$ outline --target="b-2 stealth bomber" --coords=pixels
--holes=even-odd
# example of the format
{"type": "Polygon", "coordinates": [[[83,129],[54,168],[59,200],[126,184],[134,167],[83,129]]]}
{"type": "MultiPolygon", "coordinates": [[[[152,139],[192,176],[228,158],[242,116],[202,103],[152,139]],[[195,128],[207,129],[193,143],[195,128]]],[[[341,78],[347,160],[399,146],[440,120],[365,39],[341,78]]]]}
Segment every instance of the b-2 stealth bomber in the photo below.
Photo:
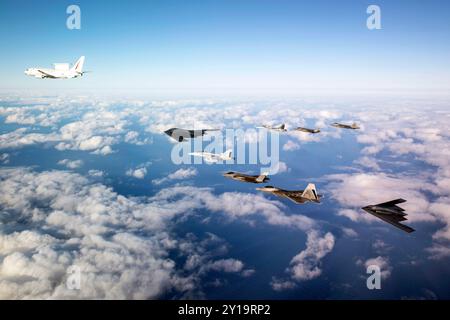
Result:
{"type": "Polygon", "coordinates": [[[407,214],[403,211],[405,210],[396,205],[407,201],[403,199],[397,199],[391,201],[374,205],[365,206],[362,209],[376,217],[404,231],[408,233],[415,231],[415,230],[408,226],[404,225],[399,222],[404,221],[408,220],[406,219],[407,214]]]}

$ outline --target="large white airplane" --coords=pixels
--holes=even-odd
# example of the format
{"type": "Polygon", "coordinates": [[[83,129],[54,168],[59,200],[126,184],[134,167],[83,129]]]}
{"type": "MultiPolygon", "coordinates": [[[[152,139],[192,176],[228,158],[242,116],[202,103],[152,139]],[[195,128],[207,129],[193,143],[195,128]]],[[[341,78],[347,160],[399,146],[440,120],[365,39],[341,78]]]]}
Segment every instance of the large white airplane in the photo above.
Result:
{"type": "Polygon", "coordinates": [[[84,76],[82,75],[86,72],[82,72],[85,59],[82,55],[71,68],[68,63],[55,63],[53,69],[43,68],[28,68],[24,73],[29,76],[33,76],[37,78],[64,79],[77,78],[75,77],[84,76]]]}
{"type": "Polygon", "coordinates": [[[230,149],[221,154],[217,154],[205,152],[197,152],[189,153],[189,155],[202,157],[204,158],[206,162],[215,163],[219,162],[220,161],[234,160],[234,158],[230,155],[232,154],[232,150],[230,149]]]}

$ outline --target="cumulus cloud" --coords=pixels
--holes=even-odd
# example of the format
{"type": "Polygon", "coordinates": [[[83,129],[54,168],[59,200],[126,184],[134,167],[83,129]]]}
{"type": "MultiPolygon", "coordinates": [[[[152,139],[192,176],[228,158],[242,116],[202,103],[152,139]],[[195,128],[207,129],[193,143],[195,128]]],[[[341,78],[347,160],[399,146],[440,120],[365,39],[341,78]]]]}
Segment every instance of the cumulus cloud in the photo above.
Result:
{"type": "Polygon", "coordinates": [[[199,277],[206,272],[202,266],[209,265],[208,271],[241,273],[246,269],[240,260],[214,259],[218,255],[223,254],[226,250],[215,250],[215,256],[208,254],[212,236],[205,241],[191,237],[174,239],[170,233],[171,219],[180,214],[186,215],[186,202],[173,201],[169,204],[164,201],[129,199],[118,194],[102,184],[92,183],[80,175],[63,171],[54,171],[37,173],[21,168],[15,169],[0,169],[0,207],[2,211],[1,223],[8,226],[0,231],[0,297],[4,299],[56,298],[117,299],[145,299],[156,298],[173,289],[181,295],[193,293],[198,287],[199,277]],[[186,269],[169,259],[169,253],[174,250],[187,258],[197,254],[204,263],[190,269],[189,274],[185,275],[186,269]],[[76,265],[81,271],[81,290],[69,290],[66,284],[68,278],[67,269],[76,265]]]}
{"type": "Polygon", "coordinates": [[[65,166],[70,169],[75,169],[80,167],[83,165],[83,161],[81,160],[75,160],[63,159],[58,162],[59,165],[61,165],[65,166]]]}
{"type": "Polygon", "coordinates": [[[333,250],[335,243],[335,238],[332,233],[328,232],[323,236],[318,230],[311,230],[307,232],[307,239],[306,248],[292,258],[289,268],[285,271],[289,274],[289,279],[275,278],[277,277],[272,278],[271,285],[273,290],[277,291],[281,291],[295,288],[298,282],[306,281],[314,279],[320,276],[322,272],[321,265],[322,259],[333,250]]]}
{"type": "Polygon", "coordinates": [[[381,273],[381,277],[382,279],[386,279],[390,277],[393,269],[391,266],[388,258],[380,256],[377,257],[368,259],[364,262],[360,260],[357,261],[357,265],[363,265],[366,269],[370,266],[374,265],[379,267],[381,273]]]}
{"type": "Polygon", "coordinates": [[[143,167],[135,169],[130,169],[126,171],[126,175],[133,177],[137,179],[142,179],[146,176],[147,172],[147,168],[146,167],[143,167]]]}
{"type": "Polygon", "coordinates": [[[299,144],[292,141],[293,140],[288,140],[283,146],[283,150],[286,151],[293,151],[301,149],[299,144]]]}
{"type": "Polygon", "coordinates": [[[189,168],[185,169],[179,169],[172,173],[171,173],[166,177],[152,180],[152,184],[159,185],[169,181],[176,180],[181,180],[188,179],[197,175],[198,173],[197,169],[193,168],[189,168]]]}

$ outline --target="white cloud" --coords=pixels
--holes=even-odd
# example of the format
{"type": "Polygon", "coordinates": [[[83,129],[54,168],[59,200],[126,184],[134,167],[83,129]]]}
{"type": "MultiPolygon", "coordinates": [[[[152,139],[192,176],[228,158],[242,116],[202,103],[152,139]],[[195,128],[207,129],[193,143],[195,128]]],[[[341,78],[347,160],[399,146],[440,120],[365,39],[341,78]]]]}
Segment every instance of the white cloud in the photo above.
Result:
{"type": "Polygon", "coordinates": [[[195,168],[189,168],[185,169],[179,169],[165,177],[165,178],[156,179],[152,180],[152,184],[159,185],[166,182],[173,180],[182,180],[190,178],[195,176],[199,173],[198,172],[195,168]]]}
{"type": "Polygon", "coordinates": [[[363,263],[360,260],[356,262],[359,265],[363,264],[366,270],[369,266],[373,265],[379,267],[381,272],[381,277],[382,279],[386,279],[390,277],[392,272],[392,267],[390,266],[389,259],[385,257],[379,256],[377,257],[368,259],[363,263]]]}
{"type": "Polygon", "coordinates": [[[243,262],[231,258],[215,260],[217,256],[226,253],[226,248],[217,236],[211,234],[204,240],[192,237],[174,239],[171,234],[172,219],[178,215],[187,215],[185,199],[168,203],[156,199],[129,199],[117,194],[102,184],[93,184],[80,175],[64,171],[36,172],[20,169],[0,169],[0,207],[2,211],[2,222],[9,225],[0,231],[0,298],[5,299],[57,299],[66,298],[89,299],[153,299],[174,290],[182,296],[193,297],[196,291],[201,289],[200,279],[207,271],[245,273],[243,262]],[[198,256],[201,263],[192,267],[189,273],[168,257],[172,250],[179,256],[198,256]],[[69,290],[66,285],[68,267],[76,265],[81,269],[81,290],[69,290]],[[217,248],[210,251],[214,243],[217,248]]]}
{"type": "Polygon", "coordinates": [[[138,179],[142,179],[146,176],[147,172],[147,169],[144,167],[140,168],[134,169],[130,169],[126,171],[126,175],[134,177],[138,179]]]}
{"type": "Polygon", "coordinates": [[[83,165],[83,161],[81,160],[75,160],[63,159],[58,162],[59,165],[61,165],[65,166],[70,169],[75,169],[80,167],[83,165]]]}
{"type": "Polygon", "coordinates": [[[288,140],[283,146],[283,150],[286,151],[293,151],[298,150],[300,149],[300,145],[292,141],[293,140],[288,140]]]}
{"type": "Polygon", "coordinates": [[[306,249],[302,251],[291,260],[290,271],[292,275],[292,278],[298,281],[310,280],[320,276],[321,272],[320,265],[321,260],[329,253],[332,251],[335,243],[335,237],[329,232],[322,237],[320,235],[317,231],[312,231],[308,233],[307,238],[306,249]]]}

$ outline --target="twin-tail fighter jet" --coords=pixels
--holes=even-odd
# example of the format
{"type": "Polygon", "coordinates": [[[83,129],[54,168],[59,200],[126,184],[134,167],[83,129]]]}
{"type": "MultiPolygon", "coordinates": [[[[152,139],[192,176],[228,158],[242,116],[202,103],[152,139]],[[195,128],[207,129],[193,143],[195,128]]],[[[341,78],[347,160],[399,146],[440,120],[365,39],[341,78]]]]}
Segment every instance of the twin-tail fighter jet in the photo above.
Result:
{"type": "Polygon", "coordinates": [[[415,231],[415,230],[408,226],[404,225],[399,222],[404,221],[408,220],[406,219],[407,214],[404,211],[404,209],[397,206],[397,204],[407,202],[403,198],[394,200],[379,204],[366,206],[361,208],[370,214],[398,228],[408,233],[415,231]]]}
{"type": "Polygon", "coordinates": [[[83,68],[85,57],[82,55],[72,67],[67,63],[55,63],[53,69],[45,68],[30,68],[26,69],[24,73],[29,76],[32,76],[36,78],[45,79],[69,79],[78,77],[83,76],[86,71],[83,72],[83,68]]]}
{"type": "Polygon", "coordinates": [[[331,126],[338,128],[347,129],[351,129],[355,130],[356,129],[360,129],[360,126],[355,123],[350,124],[352,125],[344,124],[343,124],[335,122],[336,123],[331,124],[331,126]]]}
{"type": "Polygon", "coordinates": [[[321,195],[317,194],[316,188],[314,184],[311,183],[307,185],[305,190],[290,191],[271,186],[266,186],[259,188],[255,188],[260,191],[268,192],[280,197],[285,197],[298,204],[303,204],[307,202],[311,202],[320,203],[321,195]]]}
{"type": "Polygon", "coordinates": [[[228,172],[223,174],[223,176],[237,181],[252,183],[264,183],[269,180],[268,176],[269,172],[265,172],[260,175],[249,175],[237,172],[228,172]]]}
{"type": "Polygon", "coordinates": [[[306,132],[304,133],[309,133],[314,134],[319,133],[322,131],[319,129],[313,129],[301,127],[297,127],[295,130],[295,131],[306,132]]]}

